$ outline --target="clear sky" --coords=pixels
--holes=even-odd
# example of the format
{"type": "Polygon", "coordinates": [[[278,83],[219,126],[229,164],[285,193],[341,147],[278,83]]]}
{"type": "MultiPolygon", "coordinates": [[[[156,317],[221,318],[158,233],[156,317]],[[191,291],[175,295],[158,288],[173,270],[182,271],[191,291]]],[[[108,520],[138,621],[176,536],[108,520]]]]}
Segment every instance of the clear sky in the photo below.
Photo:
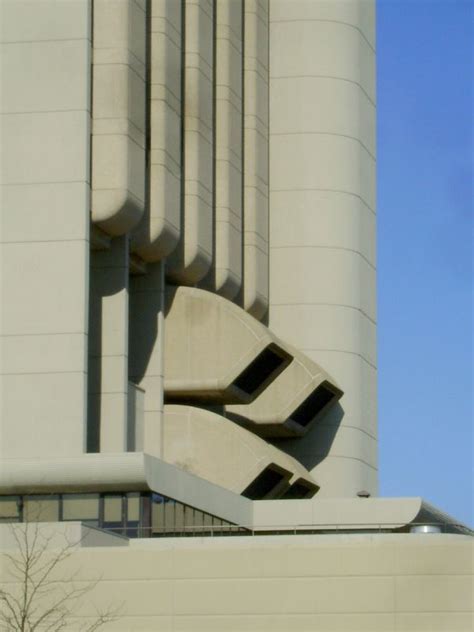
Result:
{"type": "Polygon", "coordinates": [[[378,122],[378,306],[380,493],[386,496],[421,496],[460,520],[473,524],[473,479],[474,475],[472,334],[473,326],[473,89],[474,3],[470,0],[377,0],[378,122]]]}

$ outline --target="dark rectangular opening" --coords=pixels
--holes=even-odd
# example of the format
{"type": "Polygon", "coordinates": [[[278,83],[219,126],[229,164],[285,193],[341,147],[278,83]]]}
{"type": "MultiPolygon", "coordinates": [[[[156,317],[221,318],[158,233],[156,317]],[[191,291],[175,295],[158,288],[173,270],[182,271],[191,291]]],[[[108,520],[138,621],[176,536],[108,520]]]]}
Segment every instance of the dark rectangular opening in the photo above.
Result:
{"type": "Polygon", "coordinates": [[[238,377],[234,380],[233,385],[246,394],[250,396],[254,396],[261,391],[280,373],[284,370],[292,359],[285,352],[275,345],[269,345],[256,357],[238,377]]]}
{"type": "Polygon", "coordinates": [[[297,481],[288,489],[282,497],[282,499],[299,499],[310,498],[315,495],[319,488],[316,486],[310,486],[302,482],[297,481]]]}
{"type": "Polygon", "coordinates": [[[242,495],[252,500],[257,500],[262,499],[270,493],[278,485],[282,482],[284,475],[270,467],[267,467],[258,475],[242,493],[242,495]]]}
{"type": "Polygon", "coordinates": [[[291,415],[290,419],[302,426],[305,427],[336,397],[334,392],[327,387],[327,383],[324,382],[316,388],[291,415]]]}

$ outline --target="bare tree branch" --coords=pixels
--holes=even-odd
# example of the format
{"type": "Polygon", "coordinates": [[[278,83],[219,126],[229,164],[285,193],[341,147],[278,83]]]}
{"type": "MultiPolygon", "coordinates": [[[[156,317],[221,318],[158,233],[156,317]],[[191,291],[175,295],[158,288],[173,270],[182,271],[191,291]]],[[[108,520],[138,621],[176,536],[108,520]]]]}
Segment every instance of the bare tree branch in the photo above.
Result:
{"type": "MultiPolygon", "coordinates": [[[[14,553],[8,553],[3,556],[7,563],[10,577],[14,580],[7,588],[0,589],[0,630],[11,632],[59,632],[72,629],[72,618],[76,619],[75,611],[79,606],[82,599],[96,587],[101,579],[87,580],[80,578],[79,571],[61,575],[63,565],[71,556],[82,539],[71,541],[65,537],[65,544],[58,547],[51,546],[54,534],[39,523],[24,523],[11,525],[11,531],[16,547],[14,553]]],[[[104,612],[96,612],[97,616],[83,628],[83,632],[93,632],[117,618],[118,610],[109,609],[104,612]]]]}

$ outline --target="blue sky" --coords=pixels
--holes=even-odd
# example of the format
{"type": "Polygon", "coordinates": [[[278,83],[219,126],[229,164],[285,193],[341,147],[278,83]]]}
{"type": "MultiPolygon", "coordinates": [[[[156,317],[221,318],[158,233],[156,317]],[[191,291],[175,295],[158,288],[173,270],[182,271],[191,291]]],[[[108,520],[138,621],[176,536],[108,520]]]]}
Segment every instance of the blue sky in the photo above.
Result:
{"type": "Polygon", "coordinates": [[[377,49],[378,73],[378,306],[380,493],[385,496],[421,496],[455,517],[473,524],[473,375],[472,371],[473,281],[473,122],[473,3],[469,0],[378,0],[377,49]]]}

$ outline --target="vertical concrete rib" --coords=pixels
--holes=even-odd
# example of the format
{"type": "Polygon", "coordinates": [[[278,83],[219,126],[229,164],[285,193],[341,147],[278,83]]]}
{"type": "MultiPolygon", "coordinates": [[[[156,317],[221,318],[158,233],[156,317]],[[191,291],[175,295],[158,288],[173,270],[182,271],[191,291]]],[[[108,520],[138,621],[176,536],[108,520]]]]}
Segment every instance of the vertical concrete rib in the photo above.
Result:
{"type": "Polygon", "coordinates": [[[5,458],[68,455],[79,455],[85,450],[87,395],[87,377],[88,293],[90,200],[90,101],[91,19],[89,2],[60,3],[50,0],[39,2],[1,2],[1,127],[2,131],[1,194],[0,332],[1,340],[0,450],[5,458]]]}
{"type": "Polygon", "coordinates": [[[269,4],[268,0],[246,0],[244,22],[244,280],[243,307],[259,320],[266,314],[268,307],[268,147],[268,14],[269,4]]]}
{"type": "Polygon", "coordinates": [[[213,231],[214,227],[212,199],[213,125],[213,0],[185,0],[183,7],[184,15],[183,94],[182,115],[183,119],[182,194],[181,234],[177,247],[167,260],[166,273],[172,281],[186,285],[194,285],[206,275],[212,263],[213,257],[213,231]]]}
{"type": "Polygon", "coordinates": [[[302,442],[286,442],[281,445],[310,467],[321,484],[321,495],[353,495],[362,488],[377,493],[375,242],[375,77],[374,4],[366,0],[332,2],[304,0],[275,0],[271,2],[270,27],[270,179],[271,185],[270,326],[277,334],[291,342],[327,369],[346,391],[339,405],[302,442]]]}
{"type": "Polygon", "coordinates": [[[242,0],[216,0],[216,53],[215,150],[215,291],[229,299],[234,298],[240,290],[242,278],[242,79],[242,0]]]}
{"type": "Polygon", "coordinates": [[[150,109],[149,201],[143,218],[133,235],[132,248],[146,261],[157,261],[169,255],[177,245],[181,229],[181,57],[182,4],[179,0],[151,0],[150,33],[149,105],[150,109]]]}
{"type": "Polygon", "coordinates": [[[137,0],[95,0],[93,4],[94,14],[93,25],[93,112],[92,165],[92,221],[109,234],[115,236],[127,233],[140,221],[144,210],[145,130],[145,77],[146,4],[137,0]]]}
{"type": "Polygon", "coordinates": [[[128,235],[112,239],[110,250],[91,252],[89,311],[90,315],[89,336],[89,381],[88,440],[88,452],[126,452],[128,379],[128,300],[129,254],[128,235]]]}
{"type": "Polygon", "coordinates": [[[145,451],[150,454],[160,457],[162,444],[163,384],[164,324],[164,263],[156,263],[147,266],[147,274],[142,276],[132,276],[130,280],[130,298],[129,369],[130,381],[144,390],[144,406],[143,437],[139,437],[134,447],[138,451],[145,451]]]}

